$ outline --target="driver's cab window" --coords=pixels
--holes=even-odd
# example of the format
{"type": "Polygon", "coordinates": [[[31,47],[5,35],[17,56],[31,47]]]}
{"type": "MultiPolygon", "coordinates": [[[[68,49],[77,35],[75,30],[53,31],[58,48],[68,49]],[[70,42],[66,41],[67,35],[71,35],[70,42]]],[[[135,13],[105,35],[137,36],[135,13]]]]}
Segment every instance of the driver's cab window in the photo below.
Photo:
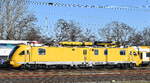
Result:
{"type": "Polygon", "coordinates": [[[29,55],[29,50],[26,51],[24,50],[20,52],[19,55],[29,55]]]}

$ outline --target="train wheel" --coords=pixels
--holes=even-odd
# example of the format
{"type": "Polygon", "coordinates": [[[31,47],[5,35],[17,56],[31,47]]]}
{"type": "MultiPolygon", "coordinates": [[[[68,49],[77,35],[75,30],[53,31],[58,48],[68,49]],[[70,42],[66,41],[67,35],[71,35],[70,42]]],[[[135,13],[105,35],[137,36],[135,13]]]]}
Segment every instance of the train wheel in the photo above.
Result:
{"type": "Polygon", "coordinates": [[[133,69],[134,68],[134,64],[132,63],[130,63],[129,66],[130,69],[133,69]]]}
{"type": "Polygon", "coordinates": [[[32,70],[36,70],[37,69],[37,65],[33,64],[35,65],[31,65],[30,68],[32,70]]]}
{"type": "Polygon", "coordinates": [[[122,64],[117,64],[116,67],[121,69],[122,68],[122,64]]]}
{"type": "Polygon", "coordinates": [[[126,69],[130,68],[130,65],[127,63],[124,64],[124,69],[126,69]]]}
{"type": "Polygon", "coordinates": [[[120,69],[127,69],[129,67],[128,64],[124,63],[125,64],[120,64],[120,69]]]}
{"type": "Polygon", "coordinates": [[[126,69],[127,68],[126,64],[122,64],[122,69],[126,69]]]}
{"type": "Polygon", "coordinates": [[[23,67],[25,69],[30,70],[31,66],[31,65],[27,63],[28,64],[24,64],[23,67]]]}
{"type": "Polygon", "coordinates": [[[119,67],[117,68],[124,69],[125,65],[123,64],[118,64],[117,66],[119,67]]]}
{"type": "Polygon", "coordinates": [[[25,69],[25,65],[23,65],[25,64],[21,65],[20,69],[21,67],[21,69],[25,69]]]}

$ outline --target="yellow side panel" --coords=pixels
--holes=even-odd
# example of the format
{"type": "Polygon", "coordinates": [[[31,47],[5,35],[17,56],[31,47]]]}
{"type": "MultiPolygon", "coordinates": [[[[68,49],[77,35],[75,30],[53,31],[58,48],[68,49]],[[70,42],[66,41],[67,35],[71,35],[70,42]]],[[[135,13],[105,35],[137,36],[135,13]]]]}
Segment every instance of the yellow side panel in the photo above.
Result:
{"type": "Polygon", "coordinates": [[[37,50],[41,47],[37,48],[34,48],[32,55],[32,61],[83,61],[83,56],[81,55],[82,53],[81,49],[77,48],[79,49],[75,48],[71,48],[67,47],[69,48],[65,47],[46,47],[46,55],[38,55],[38,51],[37,50]]]}
{"type": "Polygon", "coordinates": [[[88,61],[87,59],[87,61],[100,62],[105,62],[106,60],[106,56],[104,54],[104,48],[89,48],[88,52],[89,50],[89,54],[87,56],[88,61]],[[95,55],[94,50],[98,50],[98,55],[95,55]]]}
{"type": "MultiPolygon", "coordinates": [[[[106,60],[111,61],[128,61],[128,56],[126,55],[120,55],[120,51],[122,50],[126,50],[122,48],[108,48],[108,56],[107,54],[108,59],[106,60]]],[[[127,53],[127,52],[126,51],[126,53],[127,53]]]]}

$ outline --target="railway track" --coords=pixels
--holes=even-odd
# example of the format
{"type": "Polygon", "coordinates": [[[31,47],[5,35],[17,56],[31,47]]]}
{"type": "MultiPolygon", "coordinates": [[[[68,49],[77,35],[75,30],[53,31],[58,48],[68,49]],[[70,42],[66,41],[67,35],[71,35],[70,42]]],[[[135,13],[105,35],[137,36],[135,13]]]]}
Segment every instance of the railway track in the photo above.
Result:
{"type": "Polygon", "coordinates": [[[110,75],[117,74],[126,73],[130,74],[128,73],[139,73],[141,72],[146,73],[150,73],[150,67],[143,67],[141,68],[137,67],[139,68],[129,69],[131,70],[125,69],[120,70],[122,69],[56,69],[46,70],[42,69],[36,70],[24,70],[8,69],[0,69],[0,75],[8,75],[6,74],[13,75],[26,75],[24,76],[29,75],[41,75],[39,74],[44,75],[106,75],[104,74],[108,75],[106,74],[110,75]]]}
{"type": "Polygon", "coordinates": [[[17,72],[57,72],[55,73],[62,72],[67,72],[65,71],[70,72],[80,72],[85,73],[85,72],[89,73],[90,72],[94,73],[106,71],[139,71],[137,70],[141,71],[146,70],[150,70],[150,66],[146,67],[136,67],[132,69],[126,69],[112,68],[106,69],[108,68],[98,68],[92,69],[94,68],[89,68],[85,69],[87,68],[81,69],[40,69],[34,70],[20,69],[16,69],[4,68],[0,68],[0,73],[5,73],[12,72],[16,73],[15,72],[19,73],[17,72]]]}
{"type": "Polygon", "coordinates": [[[24,83],[28,80],[29,83],[63,83],[69,82],[68,83],[85,82],[94,82],[101,81],[122,80],[143,80],[150,81],[150,71],[149,67],[144,67],[146,68],[137,68],[128,70],[122,69],[124,70],[116,69],[57,69],[45,70],[41,69],[32,71],[33,70],[26,70],[6,69],[0,69],[0,83],[2,79],[3,80],[7,80],[6,79],[11,82],[20,83],[20,82],[24,83]],[[22,82],[22,80],[27,80],[24,82],[22,82]],[[32,80],[34,81],[31,81],[32,80]]]}

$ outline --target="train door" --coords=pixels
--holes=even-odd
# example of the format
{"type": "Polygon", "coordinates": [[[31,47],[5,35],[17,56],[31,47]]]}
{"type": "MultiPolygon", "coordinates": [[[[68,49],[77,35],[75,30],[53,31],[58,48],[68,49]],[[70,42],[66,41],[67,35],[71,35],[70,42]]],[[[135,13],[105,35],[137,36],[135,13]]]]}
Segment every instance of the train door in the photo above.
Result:
{"type": "Polygon", "coordinates": [[[25,53],[25,61],[26,63],[30,62],[30,55],[29,50],[26,50],[25,53]]]}
{"type": "Polygon", "coordinates": [[[89,62],[91,62],[90,57],[90,49],[83,49],[83,54],[84,58],[83,56],[84,60],[84,64],[87,66],[90,66],[91,63],[89,62]]]}
{"type": "Polygon", "coordinates": [[[20,59],[26,63],[30,61],[29,50],[23,50],[18,54],[20,55],[20,59]]]}
{"type": "Polygon", "coordinates": [[[83,61],[84,59],[84,64],[86,64],[87,60],[87,56],[88,52],[87,54],[87,49],[83,49],[83,59],[84,57],[83,61]]]}
{"type": "Polygon", "coordinates": [[[128,53],[129,59],[129,60],[131,63],[135,63],[137,67],[138,66],[139,66],[140,63],[141,65],[142,58],[141,54],[142,55],[139,50],[139,48],[135,47],[128,47],[128,51],[129,55],[128,53]]]}
{"type": "Polygon", "coordinates": [[[108,49],[106,49],[104,51],[104,55],[106,56],[106,60],[105,61],[107,65],[108,62],[108,57],[109,59],[108,54],[108,49]]]}
{"type": "Polygon", "coordinates": [[[132,54],[132,51],[129,50],[128,53],[130,54],[127,54],[128,58],[128,61],[133,62],[134,62],[134,58],[132,54]]]}

